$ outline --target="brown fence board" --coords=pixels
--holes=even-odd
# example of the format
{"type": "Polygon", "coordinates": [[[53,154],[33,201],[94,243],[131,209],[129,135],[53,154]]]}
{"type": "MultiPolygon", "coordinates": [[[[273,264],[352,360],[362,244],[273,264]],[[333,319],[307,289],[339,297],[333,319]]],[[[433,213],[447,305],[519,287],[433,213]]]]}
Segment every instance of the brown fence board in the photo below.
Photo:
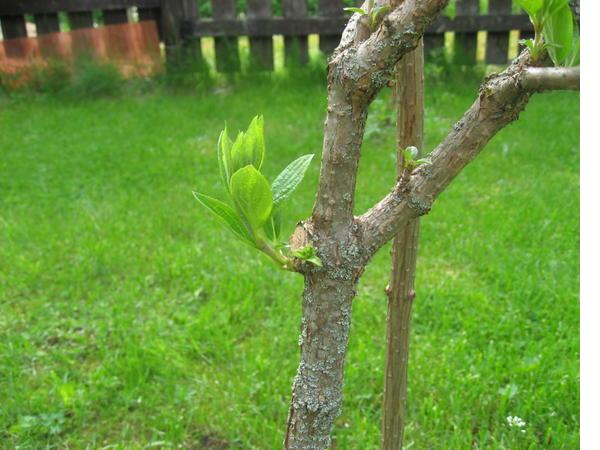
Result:
{"type": "Polygon", "coordinates": [[[71,12],[68,14],[70,29],[74,30],[86,28],[93,28],[93,17],[91,11],[79,11],[77,12],[71,12]]]}
{"type": "MultiPolygon", "coordinates": [[[[273,41],[272,36],[258,36],[256,37],[250,37],[250,49],[252,61],[256,68],[264,70],[273,70],[273,41]]],[[[247,0],[248,12],[247,14],[248,20],[262,20],[272,18],[272,0],[247,0]]]]}
{"type": "MultiPolygon", "coordinates": [[[[2,28],[3,35],[5,40],[22,38],[27,36],[27,32],[25,18],[22,16],[0,16],[0,25],[2,28]]],[[[14,44],[6,47],[5,52],[7,57],[22,57],[27,51],[20,41],[14,41],[14,44]]]]}
{"type": "MultiPolygon", "coordinates": [[[[93,27],[93,18],[91,10],[87,12],[83,11],[77,11],[68,13],[69,24],[72,31],[89,29],[93,27]]],[[[91,34],[85,33],[78,33],[73,35],[72,46],[73,53],[78,55],[89,56],[91,49],[93,46],[92,38],[91,34]]]]}
{"type": "MultiPolygon", "coordinates": [[[[60,25],[58,15],[57,13],[47,13],[45,14],[36,14],[34,18],[36,26],[36,32],[38,36],[51,35],[60,31],[60,25]]],[[[40,53],[44,56],[60,57],[57,51],[57,43],[52,39],[40,39],[39,42],[40,53]]]]}
{"type": "MultiPolygon", "coordinates": [[[[477,38],[477,31],[463,31],[456,33],[455,44],[455,49],[464,61],[466,63],[474,63],[476,58],[477,38]]],[[[480,9],[479,0],[457,0],[456,7],[456,11],[457,17],[465,16],[469,17],[478,16],[480,9]]]]}
{"type": "MultiPolygon", "coordinates": [[[[216,65],[218,71],[225,72],[234,72],[239,70],[240,66],[238,43],[237,37],[215,37],[215,43],[216,65]]],[[[235,22],[236,13],[234,0],[212,0],[213,18],[217,21],[221,20],[235,22]]],[[[206,35],[201,32],[196,34],[196,28],[194,28],[194,37],[200,37],[206,35]]],[[[202,20],[195,23],[202,30],[202,20]]],[[[221,36],[233,36],[224,32],[221,36]]],[[[217,34],[208,34],[208,36],[220,36],[217,34]]]]}
{"type": "Polygon", "coordinates": [[[140,8],[156,8],[160,7],[160,0],[20,0],[16,1],[12,0],[2,0],[0,3],[0,16],[9,15],[35,14],[55,12],[83,12],[95,10],[103,10],[122,9],[136,6],[140,8]]]}
{"type": "Polygon", "coordinates": [[[10,74],[13,80],[12,85],[17,86],[25,82],[40,67],[44,67],[47,63],[41,48],[47,46],[54,46],[54,55],[59,57],[71,64],[77,54],[74,50],[73,42],[88,42],[87,55],[100,60],[109,60],[117,65],[124,75],[156,73],[161,67],[161,62],[157,29],[155,23],[149,22],[142,23],[130,23],[94,28],[88,28],[65,32],[43,34],[35,38],[17,38],[0,41],[0,72],[10,74]],[[10,49],[16,45],[26,50],[25,54],[18,58],[9,56],[10,49]],[[116,47],[112,46],[115,42],[126,43],[116,47]]]}
{"type": "MultiPolygon", "coordinates": [[[[326,18],[337,19],[339,18],[345,22],[349,19],[343,17],[344,12],[343,9],[344,5],[342,0],[318,0],[318,8],[319,16],[326,18]]],[[[337,34],[323,33],[319,32],[319,46],[321,51],[327,55],[330,55],[338,45],[341,39],[341,34],[344,27],[340,27],[337,34]]]]}
{"type": "MultiPolygon", "coordinates": [[[[159,28],[160,36],[165,45],[169,62],[185,58],[195,57],[201,53],[200,37],[214,37],[217,71],[234,72],[240,69],[238,36],[249,37],[252,61],[260,69],[273,70],[273,35],[284,35],[286,65],[305,64],[308,60],[308,34],[318,34],[322,51],[329,55],[338,44],[343,30],[349,18],[343,11],[345,0],[317,0],[317,16],[308,16],[308,0],[281,0],[283,17],[273,17],[271,0],[247,0],[247,15],[243,19],[236,16],[236,0],[211,0],[213,18],[198,20],[198,0],[0,0],[0,25],[4,31],[4,38],[13,41],[4,51],[20,53],[16,38],[26,35],[24,14],[33,14],[39,35],[53,34],[59,30],[58,12],[67,12],[72,30],[93,29],[92,11],[102,11],[104,26],[128,23],[127,8],[137,7],[140,22],[153,21],[159,28]]],[[[511,15],[512,0],[489,0],[490,14],[479,15],[479,0],[457,0],[455,19],[441,16],[426,30],[424,38],[427,51],[444,48],[444,32],[456,32],[456,43],[465,63],[475,62],[478,31],[487,31],[486,62],[501,64],[507,62],[510,30],[520,30],[522,38],[531,33],[532,27],[526,15],[511,15]]],[[[86,33],[79,33],[72,41],[73,51],[84,50],[90,46],[86,33]]],[[[109,45],[119,55],[127,54],[129,50],[115,41],[109,45]]]]}
{"type": "Polygon", "coordinates": [[[160,8],[138,8],[138,21],[140,22],[149,21],[153,21],[156,25],[158,29],[160,39],[162,40],[162,35],[161,31],[159,27],[160,19],[160,8]]]}
{"type": "MultiPolygon", "coordinates": [[[[274,17],[266,20],[212,20],[202,19],[191,25],[189,32],[197,37],[212,36],[268,36],[277,35],[292,36],[314,34],[324,35],[328,37],[339,36],[349,18],[344,17],[330,18],[320,17],[288,18],[274,17]]],[[[451,31],[476,34],[478,30],[507,31],[515,29],[530,30],[532,27],[527,16],[523,15],[512,15],[498,16],[483,15],[479,16],[467,16],[450,19],[442,16],[432,23],[426,32],[426,36],[451,31]]]]}
{"type": "Polygon", "coordinates": [[[431,57],[434,52],[439,52],[444,50],[445,44],[445,36],[442,32],[442,34],[425,34],[423,38],[424,40],[424,50],[427,58],[431,57]]]}
{"type": "MultiPolygon", "coordinates": [[[[508,59],[509,37],[509,32],[500,32],[488,31],[486,45],[486,62],[492,64],[505,64],[508,59]]],[[[489,0],[489,12],[492,14],[510,14],[512,9],[512,0],[489,0]]]]}
{"type": "Polygon", "coordinates": [[[195,22],[198,18],[199,13],[197,0],[181,0],[181,14],[179,26],[179,32],[183,47],[184,52],[183,54],[183,58],[189,58],[193,60],[197,60],[202,56],[202,51],[200,39],[183,33],[183,24],[189,22],[195,22]]]}
{"type": "Polygon", "coordinates": [[[35,14],[34,19],[36,25],[36,29],[37,35],[52,33],[60,31],[60,25],[57,13],[48,13],[44,14],[35,14]]]}
{"type": "MultiPolygon", "coordinates": [[[[308,62],[308,38],[306,34],[297,34],[299,35],[287,36],[284,37],[285,47],[285,61],[287,66],[294,65],[306,65],[308,62]]],[[[308,6],[306,0],[283,0],[283,17],[289,19],[294,19],[306,17],[308,13],[308,6]]]]}
{"type": "Polygon", "coordinates": [[[103,16],[103,21],[104,25],[111,25],[124,23],[128,23],[127,8],[120,8],[122,9],[107,10],[103,10],[102,14],[103,16]]]}

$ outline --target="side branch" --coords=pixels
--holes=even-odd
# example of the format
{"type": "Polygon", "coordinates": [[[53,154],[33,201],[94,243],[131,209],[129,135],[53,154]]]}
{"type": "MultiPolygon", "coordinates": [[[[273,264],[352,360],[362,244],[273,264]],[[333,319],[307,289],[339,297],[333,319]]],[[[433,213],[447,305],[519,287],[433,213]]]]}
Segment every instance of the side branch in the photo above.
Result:
{"type": "Polygon", "coordinates": [[[457,123],[441,144],[430,154],[432,163],[420,167],[413,172],[408,182],[397,183],[392,192],[363,215],[356,218],[362,229],[362,240],[371,255],[392,238],[397,231],[409,220],[428,213],[434,200],[440,195],[457,175],[481,152],[489,140],[507,125],[514,121],[525,107],[533,93],[549,90],[568,89],[575,90],[579,89],[579,68],[543,68],[529,67],[528,53],[526,51],[503,72],[488,77],[480,88],[479,96],[471,107],[457,123]]]}
{"type": "Polygon", "coordinates": [[[525,69],[521,75],[521,84],[524,89],[534,92],[539,92],[553,90],[579,90],[580,78],[580,71],[579,67],[572,67],[568,68],[562,67],[548,68],[530,67],[525,69]]]}

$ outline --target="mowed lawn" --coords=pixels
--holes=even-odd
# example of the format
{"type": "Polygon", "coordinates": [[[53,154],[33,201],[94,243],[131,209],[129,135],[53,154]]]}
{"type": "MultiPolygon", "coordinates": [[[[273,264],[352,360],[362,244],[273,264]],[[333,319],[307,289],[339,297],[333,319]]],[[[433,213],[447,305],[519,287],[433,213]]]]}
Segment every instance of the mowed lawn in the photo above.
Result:
{"type": "MultiPolygon", "coordinates": [[[[271,180],[291,160],[307,152],[320,155],[326,91],[322,82],[277,79],[242,83],[204,93],[167,93],[161,89],[141,95],[75,101],[37,97],[0,99],[0,448],[104,448],[275,449],[281,446],[299,353],[302,277],[277,270],[266,258],[232,239],[192,196],[193,189],[222,197],[215,154],[216,138],[226,120],[231,130],[245,128],[254,114],[265,114],[267,149],[266,172],[271,180]]],[[[579,95],[571,92],[537,95],[517,122],[504,130],[442,196],[423,220],[412,333],[406,449],[575,449],[579,443],[579,95]],[[527,425],[510,427],[506,416],[519,416],[527,425]]],[[[335,425],[334,436],[336,449],[378,449],[383,385],[386,300],[384,293],[390,265],[389,246],[380,252],[363,276],[354,305],[342,413],[335,425]]],[[[359,177],[357,214],[388,192],[394,181],[394,129],[384,127],[365,142],[359,177]]],[[[427,90],[427,151],[431,150],[476,96],[477,83],[461,80],[431,84],[427,90]]],[[[300,189],[287,206],[286,230],[310,214],[317,186],[318,163],[314,163],[300,189]]]]}

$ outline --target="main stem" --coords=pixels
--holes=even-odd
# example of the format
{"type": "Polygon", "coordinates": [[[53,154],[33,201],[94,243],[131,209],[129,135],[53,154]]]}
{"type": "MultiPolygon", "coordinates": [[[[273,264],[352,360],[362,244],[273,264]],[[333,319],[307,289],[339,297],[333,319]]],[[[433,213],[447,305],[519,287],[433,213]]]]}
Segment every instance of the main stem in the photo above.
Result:
{"type": "Polygon", "coordinates": [[[298,228],[292,240],[297,246],[313,245],[323,264],[322,268],[312,268],[303,273],[305,280],[301,337],[301,360],[294,383],[286,436],[284,445],[286,449],[330,449],[330,435],[333,424],[341,409],[344,364],[350,327],[352,299],[355,295],[355,286],[365,264],[363,248],[357,240],[358,231],[353,214],[354,196],[357,169],[368,106],[367,100],[352,103],[352,98],[334,74],[336,70],[330,65],[329,74],[328,102],[320,180],[316,203],[312,217],[298,228]]]}
{"type": "MultiPolygon", "coordinates": [[[[392,254],[392,268],[390,284],[386,290],[388,297],[387,330],[387,349],[385,375],[382,450],[401,450],[406,419],[406,402],[410,325],[412,306],[415,295],[414,286],[419,230],[419,218],[407,223],[399,232],[394,239],[392,254]]],[[[402,175],[404,171],[402,152],[407,146],[414,146],[421,150],[423,146],[424,111],[424,65],[423,44],[422,39],[416,49],[404,57],[398,64],[396,70],[396,89],[395,96],[397,108],[397,164],[398,176],[402,175]]]]}
{"type": "Polygon", "coordinates": [[[320,272],[312,275],[305,275],[305,287],[303,297],[303,309],[302,330],[299,340],[301,347],[301,360],[293,386],[293,396],[288,418],[288,427],[284,444],[285,449],[330,449],[330,435],[333,424],[340,411],[342,400],[343,374],[350,328],[352,299],[355,295],[355,282],[340,279],[327,272],[320,272]]]}

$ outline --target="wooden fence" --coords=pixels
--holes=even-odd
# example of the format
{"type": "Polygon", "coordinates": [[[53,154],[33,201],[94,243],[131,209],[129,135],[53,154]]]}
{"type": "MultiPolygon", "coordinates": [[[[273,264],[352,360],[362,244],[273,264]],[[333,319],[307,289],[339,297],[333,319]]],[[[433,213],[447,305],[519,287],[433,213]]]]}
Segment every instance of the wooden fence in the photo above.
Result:
{"type": "MultiPolygon", "coordinates": [[[[156,20],[168,59],[200,52],[199,40],[204,37],[214,37],[216,66],[219,71],[238,71],[240,66],[238,37],[245,36],[249,37],[251,57],[257,66],[266,70],[273,70],[273,35],[284,36],[286,63],[305,64],[308,59],[308,34],[318,34],[320,49],[327,54],[335,48],[348,17],[343,10],[344,0],[317,0],[317,15],[309,15],[307,0],[281,0],[281,16],[273,16],[273,0],[247,0],[247,12],[236,11],[236,0],[211,0],[212,17],[199,18],[198,0],[0,0],[0,23],[4,40],[27,37],[26,21],[32,17],[38,35],[60,31],[59,13],[65,13],[71,30],[94,27],[94,17],[100,17],[104,25],[127,23],[133,15],[127,10],[134,7],[139,21],[156,20]]],[[[428,29],[425,36],[425,45],[428,50],[444,47],[445,32],[455,32],[455,43],[460,46],[467,61],[475,61],[478,31],[487,31],[486,62],[496,64],[507,63],[510,31],[517,30],[523,35],[530,35],[532,30],[530,22],[524,14],[512,14],[512,0],[488,0],[489,10],[486,14],[480,14],[480,0],[456,0],[456,17],[441,16],[428,29]]]]}

